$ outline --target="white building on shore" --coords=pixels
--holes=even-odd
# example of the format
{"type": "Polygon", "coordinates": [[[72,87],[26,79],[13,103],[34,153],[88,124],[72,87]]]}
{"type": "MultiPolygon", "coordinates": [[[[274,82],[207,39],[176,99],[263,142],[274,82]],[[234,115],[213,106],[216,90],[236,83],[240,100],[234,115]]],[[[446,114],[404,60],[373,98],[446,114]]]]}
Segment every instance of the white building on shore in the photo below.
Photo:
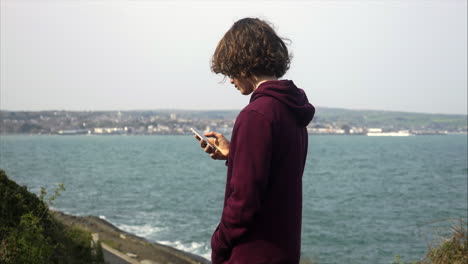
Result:
{"type": "Polygon", "coordinates": [[[382,132],[384,131],[380,128],[369,128],[366,135],[369,136],[409,136],[414,135],[407,130],[402,130],[395,132],[382,132]]]}

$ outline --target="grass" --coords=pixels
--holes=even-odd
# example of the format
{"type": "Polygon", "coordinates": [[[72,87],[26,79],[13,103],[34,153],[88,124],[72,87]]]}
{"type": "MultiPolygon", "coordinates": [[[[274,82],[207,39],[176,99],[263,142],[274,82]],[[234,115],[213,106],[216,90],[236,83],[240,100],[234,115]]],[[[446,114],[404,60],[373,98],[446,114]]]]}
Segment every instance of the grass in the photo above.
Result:
{"type": "Polygon", "coordinates": [[[467,233],[466,224],[461,218],[457,223],[452,225],[450,235],[447,237],[439,237],[433,244],[428,246],[428,251],[426,255],[422,260],[409,262],[403,261],[399,255],[396,256],[394,262],[391,264],[468,264],[468,238],[467,233]]]}
{"type": "Polygon", "coordinates": [[[107,245],[117,250],[121,250],[121,244],[118,243],[112,240],[106,240],[104,239],[99,241],[102,241],[100,242],[107,245]]]}
{"type": "Polygon", "coordinates": [[[453,264],[464,264],[468,263],[468,241],[466,225],[461,219],[458,224],[452,226],[451,231],[451,236],[447,238],[444,238],[442,242],[438,246],[434,247],[430,247],[427,256],[428,262],[423,263],[440,264],[450,263],[453,264]]]}

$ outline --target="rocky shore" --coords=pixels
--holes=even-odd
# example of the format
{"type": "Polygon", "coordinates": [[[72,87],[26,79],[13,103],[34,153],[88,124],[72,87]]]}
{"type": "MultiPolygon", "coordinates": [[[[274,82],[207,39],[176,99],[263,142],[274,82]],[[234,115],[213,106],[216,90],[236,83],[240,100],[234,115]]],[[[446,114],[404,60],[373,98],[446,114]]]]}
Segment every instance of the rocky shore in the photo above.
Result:
{"type": "Polygon", "coordinates": [[[210,262],[202,257],[161,244],[149,241],[145,239],[121,230],[104,220],[94,216],[76,216],[68,215],[58,211],[51,211],[51,214],[58,220],[64,224],[70,226],[76,226],[93,234],[93,237],[101,243],[106,263],[124,263],[159,264],[208,264],[210,262]],[[114,260],[106,259],[106,255],[111,255],[114,260]]]}

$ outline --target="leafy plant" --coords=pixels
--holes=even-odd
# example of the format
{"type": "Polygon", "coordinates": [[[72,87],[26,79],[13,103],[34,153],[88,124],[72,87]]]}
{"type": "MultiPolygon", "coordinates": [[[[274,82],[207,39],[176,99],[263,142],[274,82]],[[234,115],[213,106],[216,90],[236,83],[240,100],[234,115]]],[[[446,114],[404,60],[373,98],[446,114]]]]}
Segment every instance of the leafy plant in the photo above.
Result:
{"type": "Polygon", "coordinates": [[[65,226],[56,220],[49,212],[49,207],[65,188],[63,184],[59,184],[52,195],[46,199],[47,191],[42,187],[39,197],[29,192],[26,187],[17,185],[14,181],[9,180],[4,171],[0,169],[0,263],[10,264],[11,263],[22,263],[26,264],[31,263],[37,264],[48,263],[103,263],[102,253],[99,244],[94,247],[91,246],[91,234],[78,228],[65,226]]]}

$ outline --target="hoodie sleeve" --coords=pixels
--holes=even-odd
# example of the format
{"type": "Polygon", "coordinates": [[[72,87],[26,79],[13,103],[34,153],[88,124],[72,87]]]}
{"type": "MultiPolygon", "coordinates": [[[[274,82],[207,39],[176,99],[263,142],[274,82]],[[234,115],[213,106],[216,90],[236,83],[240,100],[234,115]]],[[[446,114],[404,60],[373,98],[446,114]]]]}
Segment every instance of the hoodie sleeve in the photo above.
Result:
{"type": "Polygon", "coordinates": [[[250,226],[261,206],[270,173],[270,168],[272,152],[272,132],[271,123],[262,115],[255,111],[250,110],[241,112],[236,123],[236,127],[233,132],[234,154],[232,162],[232,177],[228,183],[231,191],[229,196],[226,201],[223,211],[221,221],[212,238],[212,256],[213,264],[220,263],[228,259],[232,248],[236,243],[248,230],[250,226]]]}

